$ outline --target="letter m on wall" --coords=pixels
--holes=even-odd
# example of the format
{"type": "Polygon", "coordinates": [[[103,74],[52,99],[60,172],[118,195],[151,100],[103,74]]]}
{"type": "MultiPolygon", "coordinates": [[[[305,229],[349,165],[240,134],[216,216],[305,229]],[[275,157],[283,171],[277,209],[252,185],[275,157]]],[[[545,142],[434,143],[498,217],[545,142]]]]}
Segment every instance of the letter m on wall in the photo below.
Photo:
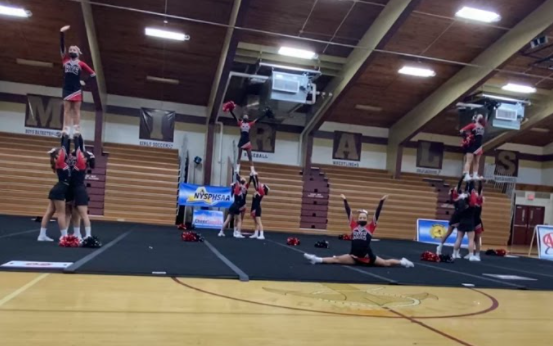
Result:
{"type": "Polygon", "coordinates": [[[61,98],[33,95],[27,95],[27,99],[25,123],[25,127],[31,127],[45,129],[58,130],[62,130],[62,120],[63,116],[62,109],[62,102],[61,98]]]}

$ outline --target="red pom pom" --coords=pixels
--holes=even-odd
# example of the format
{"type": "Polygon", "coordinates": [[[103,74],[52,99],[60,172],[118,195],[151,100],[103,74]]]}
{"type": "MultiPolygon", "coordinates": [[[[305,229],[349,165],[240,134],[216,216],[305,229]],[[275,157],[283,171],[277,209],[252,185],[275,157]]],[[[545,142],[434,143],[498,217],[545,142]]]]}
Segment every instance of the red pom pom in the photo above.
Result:
{"type": "Polygon", "coordinates": [[[232,101],[230,101],[223,104],[223,111],[225,112],[229,112],[234,110],[236,106],[236,104],[232,101]]]}
{"type": "Polygon", "coordinates": [[[440,261],[440,257],[436,254],[429,251],[425,251],[421,256],[421,260],[425,261],[434,262],[438,262],[440,261]]]}
{"type": "Polygon", "coordinates": [[[68,235],[68,236],[63,237],[60,239],[59,246],[64,247],[79,247],[80,245],[80,240],[76,237],[72,235],[68,235]]]}
{"type": "Polygon", "coordinates": [[[287,239],[287,245],[292,246],[296,246],[300,245],[300,241],[299,239],[294,237],[291,237],[287,239]]]}
{"type": "Polygon", "coordinates": [[[498,249],[495,251],[497,255],[502,257],[506,256],[507,253],[506,250],[502,249],[498,249]]]}

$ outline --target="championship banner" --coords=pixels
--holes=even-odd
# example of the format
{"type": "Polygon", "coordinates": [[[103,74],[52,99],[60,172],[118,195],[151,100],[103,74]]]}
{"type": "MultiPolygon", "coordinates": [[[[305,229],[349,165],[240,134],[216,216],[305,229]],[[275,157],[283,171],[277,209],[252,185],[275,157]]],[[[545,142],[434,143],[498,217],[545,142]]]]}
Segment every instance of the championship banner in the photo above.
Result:
{"type": "MultiPolygon", "coordinates": [[[[419,242],[432,244],[439,245],[441,241],[442,236],[446,234],[448,229],[449,223],[448,221],[442,220],[418,219],[417,222],[417,241],[419,242]]],[[[444,245],[447,246],[453,246],[456,240],[457,236],[457,229],[454,229],[452,233],[447,240],[444,245]]],[[[468,246],[468,238],[464,236],[460,247],[467,248],[468,246]]]]}
{"type": "Polygon", "coordinates": [[[362,141],[362,134],[358,133],[352,133],[336,131],[334,132],[333,153],[333,165],[351,167],[359,167],[359,162],[361,161],[362,141]]]}
{"type": "Polygon", "coordinates": [[[153,109],[141,108],[140,115],[139,144],[143,146],[163,148],[173,148],[175,121],[175,111],[168,111],[153,109]]]}
{"type": "Polygon", "coordinates": [[[439,175],[442,168],[444,152],[444,144],[440,142],[436,142],[424,141],[419,140],[417,150],[417,159],[416,163],[417,169],[417,173],[426,174],[434,174],[439,175]]]}
{"type": "Polygon", "coordinates": [[[553,261],[553,226],[537,225],[536,230],[538,238],[538,250],[539,258],[542,259],[549,260],[553,261]]]}
{"type": "Polygon", "coordinates": [[[203,210],[199,209],[198,210],[194,210],[193,215],[193,221],[192,223],[195,229],[215,229],[219,230],[222,228],[224,221],[224,215],[222,211],[203,210]]]}
{"type": "Polygon", "coordinates": [[[63,106],[62,99],[54,97],[34,95],[27,95],[25,122],[25,134],[44,136],[53,136],[58,137],[60,136],[63,124],[63,106]]]}
{"type": "Polygon", "coordinates": [[[229,208],[234,201],[230,187],[203,186],[184,183],[181,183],[179,187],[179,196],[178,201],[180,206],[206,207],[229,208]]]}
{"type": "MultiPolygon", "coordinates": [[[[250,132],[250,139],[252,146],[252,156],[254,161],[268,162],[271,161],[275,152],[277,129],[276,124],[264,123],[256,123],[252,128],[250,132]]],[[[248,160],[247,152],[244,149],[242,156],[242,160],[248,160]]]]}

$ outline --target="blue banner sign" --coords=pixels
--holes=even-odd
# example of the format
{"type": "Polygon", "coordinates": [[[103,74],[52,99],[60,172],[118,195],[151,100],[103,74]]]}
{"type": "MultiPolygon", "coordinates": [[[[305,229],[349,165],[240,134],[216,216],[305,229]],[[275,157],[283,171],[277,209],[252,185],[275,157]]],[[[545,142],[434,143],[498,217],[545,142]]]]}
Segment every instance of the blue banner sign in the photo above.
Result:
{"type": "Polygon", "coordinates": [[[179,196],[178,201],[181,206],[207,207],[224,208],[229,208],[232,204],[234,200],[231,191],[231,187],[225,187],[205,186],[181,183],[179,189],[179,196]]]}
{"type": "MultiPolygon", "coordinates": [[[[449,222],[444,220],[417,219],[417,241],[419,242],[428,243],[432,244],[439,245],[443,236],[447,233],[449,222]]],[[[457,229],[454,229],[452,234],[448,238],[444,245],[447,246],[453,246],[456,240],[457,236],[457,229]]],[[[467,248],[468,246],[468,238],[464,236],[460,247],[467,248]]]]}
{"type": "Polygon", "coordinates": [[[222,211],[203,210],[194,210],[193,217],[193,224],[196,229],[214,229],[221,230],[224,220],[224,215],[222,211]]]}

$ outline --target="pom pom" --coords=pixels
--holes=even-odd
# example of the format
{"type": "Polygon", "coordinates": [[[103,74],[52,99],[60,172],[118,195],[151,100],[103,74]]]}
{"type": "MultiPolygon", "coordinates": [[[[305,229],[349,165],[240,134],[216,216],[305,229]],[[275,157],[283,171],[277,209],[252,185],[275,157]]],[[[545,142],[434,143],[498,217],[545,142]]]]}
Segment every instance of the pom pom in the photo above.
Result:
{"type": "Polygon", "coordinates": [[[223,111],[227,113],[228,112],[232,111],[236,108],[236,104],[232,101],[230,101],[223,104],[223,111]]]}
{"type": "Polygon", "coordinates": [[[454,262],[453,258],[449,255],[439,255],[439,262],[448,263],[452,263],[454,262]]]}
{"type": "Polygon", "coordinates": [[[62,247],[78,247],[80,246],[80,242],[78,238],[72,235],[68,235],[68,236],[63,237],[60,239],[59,246],[62,247]]]}
{"type": "Polygon", "coordinates": [[[485,253],[486,255],[493,256],[497,256],[497,255],[496,251],[492,249],[488,249],[485,253]]]}
{"type": "Polygon", "coordinates": [[[425,261],[434,262],[438,262],[440,261],[440,257],[436,254],[429,251],[425,251],[421,256],[421,260],[425,261]]]}
{"type": "Polygon", "coordinates": [[[87,248],[98,248],[102,247],[102,244],[100,240],[96,237],[95,236],[91,236],[84,239],[81,245],[82,247],[87,248]]]}
{"type": "Polygon", "coordinates": [[[507,253],[506,250],[502,249],[497,249],[496,251],[495,249],[497,256],[501,256],[502,257],[506,256],[507,253]]]}
{"type": "Polygon", "coordinates": [[[187,231],[186,231],[181,234],[181,239],[186,242],[202,242],[204,241],[203,237],[195,232],[187,231]]]}
{"type": "Polygon", "coordinates": [[[339,235],[338,239],[339,238],[341,240],[347,241],[351,241],[351,235],[349,234],[342,234],[344,235],[339,235]]]}
{"type": "Polygon", "coordinates": [[[329,245],[328,241],[319,241],[315,243],[315,247],[318,248],[325,248],[325,249],[329,247],[329,245]]]}
{"type": "Polygon", "coordinates": [[[300,245],[300,241],[299,239],[294,237],[291,237],[287,239],[287,245],[292,246],[296,246],[300,245]]]}

